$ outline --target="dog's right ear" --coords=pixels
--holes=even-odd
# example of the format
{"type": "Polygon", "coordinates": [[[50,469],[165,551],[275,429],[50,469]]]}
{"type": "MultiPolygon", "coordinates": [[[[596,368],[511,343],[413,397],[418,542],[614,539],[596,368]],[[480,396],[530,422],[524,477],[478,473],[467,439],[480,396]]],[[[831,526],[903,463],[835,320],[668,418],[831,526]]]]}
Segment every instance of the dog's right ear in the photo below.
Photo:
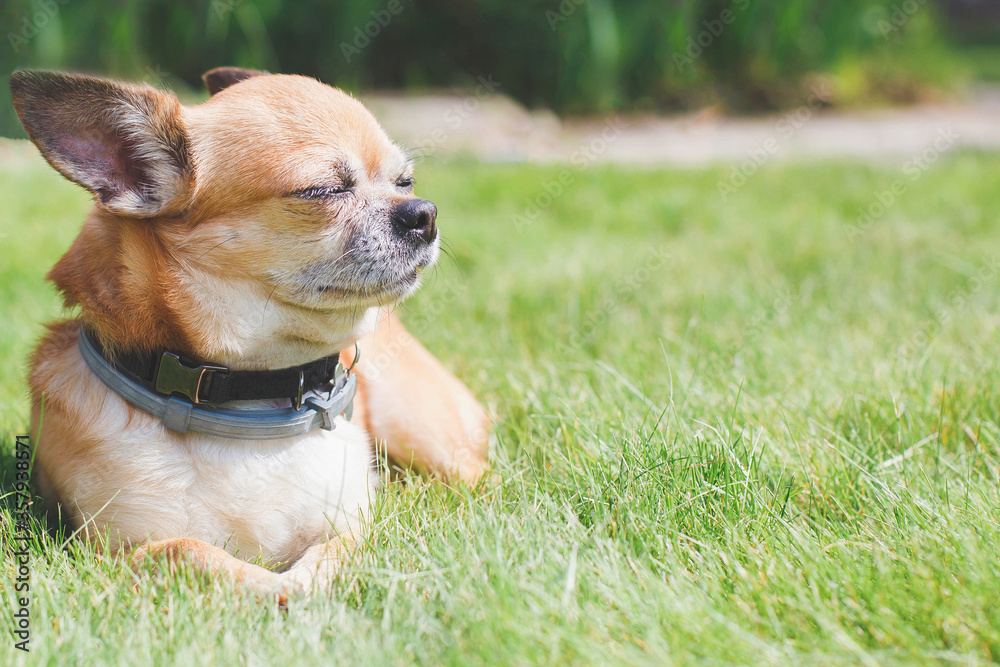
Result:
{"type": "Polygon", "coordinates": [[[100,205],[116,213],[138,217],[148,217],[179,212],[187,203],[193,179],[193,170],[180,103],[174,95],[145,85],[131,85],[94,77],[42,71],[22,70],[13,73],[9,82],[15,108],[29,136],[49,163],[67,178],[83,186],[95,194],[100,205]]]}
{"type": "Polygon", "coordinates": [[[228,87],[246,79],[262,75],[269,74],[265,71],[232,67],[220,67],[207,71],[201,76],[211,96],[212,96],[228,87]]]}

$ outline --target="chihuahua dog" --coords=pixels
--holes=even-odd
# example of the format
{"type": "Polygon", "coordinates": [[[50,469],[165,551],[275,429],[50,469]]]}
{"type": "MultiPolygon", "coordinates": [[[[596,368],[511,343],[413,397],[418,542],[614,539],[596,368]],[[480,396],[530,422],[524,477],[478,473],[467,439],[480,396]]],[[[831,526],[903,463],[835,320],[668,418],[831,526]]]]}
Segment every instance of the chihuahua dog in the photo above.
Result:
{"type": "Polygon", "coordinates": [[[95,204],[76,240],[48,275],[78,317],[52,324],[31,359],[32,430],[38,491],[68,524],[98,548],[128,553],[132,563],[189,564],[210,575],[229,576],[255,592],[281,597],[320,586],[335,573],[351,543],[358,539],[377,484],[375,442],[383,443],[393,460],[453,480],[476,481],[486,468],[488,417],[466,388],[409,335],[389,309],[416,290],[423,270],[435,263],[439,248],[435,205],[414,195],[412,165],[364,107],[351,96],[310,78],[222,67],[204,75],[211,97],[202,104],[187,107],[166,91],[87,76],[37,71],[16,71],[9,81],[15,107],[29,136],[51,166],[95,195],[95,204]],[[223,437],[178,427],[123,398],[87,364],[83,338],[114,367],[130,359],[155,359],[158,385],[148,390],[184,418],[209,403],[202,393],[204,375],[252,377],[255,391],[217,394],[224,411],[300,411],[305,377],[333,382],[333,363],[351,364],[360,348],[353,419],[337,416],[326,427],[275,439],[223,437]],[[173,358],[184,378],[196,373],[198,385],[184,397],[159,384],[173,358]],[[298,378],[298,396],[269,392],[268,378],[298,378]],[[364,361],[376,354],[382,360],[377,369],[364,361]]]}

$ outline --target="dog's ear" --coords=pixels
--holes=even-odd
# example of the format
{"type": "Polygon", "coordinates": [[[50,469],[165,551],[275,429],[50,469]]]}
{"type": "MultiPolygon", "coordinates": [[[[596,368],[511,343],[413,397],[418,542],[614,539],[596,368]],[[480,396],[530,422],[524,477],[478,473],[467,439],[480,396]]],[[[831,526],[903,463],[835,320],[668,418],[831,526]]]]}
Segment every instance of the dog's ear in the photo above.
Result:
{"type": "Polygon", "coordinates": [[[257,76],[269,74],[269,72],[250,69],[245,69],[233,67],[220,67],[211,70],[203,74],[202,78],[210,94],[214,95],[226,88],[243,80],[257,76]]]}
{"type": "Polygon", "coordinates": [[[142,217],[178,212],[188,201],[193,172],[180,103],[174,95],[143,85],[130,85],[88,76],[41,71],[21,70],[13,73],[9,82],[15,108],[29,136],[49,163],[66,177],[93,192],[102,206],[119,214],[142,217]]]}

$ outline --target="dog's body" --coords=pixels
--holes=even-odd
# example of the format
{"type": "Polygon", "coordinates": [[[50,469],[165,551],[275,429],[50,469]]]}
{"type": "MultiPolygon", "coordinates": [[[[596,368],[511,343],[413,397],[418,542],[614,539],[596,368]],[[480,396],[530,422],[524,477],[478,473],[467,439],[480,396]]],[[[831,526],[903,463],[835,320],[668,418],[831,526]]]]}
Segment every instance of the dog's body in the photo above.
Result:
{"type": "Polygon", "coordinates": [[[80,528],[83,534],[109,539],[109,549],[186,536],[222,546],[230,553],[248,559],[260,556],[276,565],[295,562],[309,546],[333,539],[336,535],[359,536],[359,515],[374,497],[373,451],[365,430],[338,417],[335,431],[316,430],[302,436],[277,440],[233,440],[192,432],[176,433],[165,428],[161,420],[131,406],[105,386],[86,366],[77,347],[78,323],[74,321],[57,324],[37,352],[31,383],[44,389],[45,401],[43,428],[36,461],[43,496],[59,499],[69,524],[80,528]]]}
{"type": "MultiPolygon", "coordinates": [[[[80,319],[54,324],[32,358],[31,381],[37,476],[41,491],[82,534],[112,550],[134,549],[138,560],[150,554],[188,560],[209,572],[227,572],[260,592],[286,593],[332,573],[345,540],[356,539],[375,490],[373,442],[383,441],[394,459],[452,478],[475,480],[485,468],[486,416],[467,390],[383,310],[416,290],[420,270],[436,261],[438,246],[434,205],[412,196],[411,166],[364,108],[352,98],[311,79],[227,69],[205,75],[213,96],[205,104],[183,108],[171,94],[79,76],[18,72],[10,80],[16,106],[29,135],[55,169],[94,192],[98,203],[74,244],[49,275],[71,306],[81,305],[80,319]],[[361,339],[360,384],[354,420],[336,419],[336,428],[278,440],[239,440],[166,429],[162,421],[124,401],[89,370],[76,343],[82,325],[111,353],[162,349],[238,371],[284,369],[335,354],[361,339]],[[391,348],[388,365],[368,366],[364,356],[391,348]],[[284,575],[242,562],[261,557],[284,575]]],[[[232,404],[236,408],[288,407],[287,399],[232,404]]]]}

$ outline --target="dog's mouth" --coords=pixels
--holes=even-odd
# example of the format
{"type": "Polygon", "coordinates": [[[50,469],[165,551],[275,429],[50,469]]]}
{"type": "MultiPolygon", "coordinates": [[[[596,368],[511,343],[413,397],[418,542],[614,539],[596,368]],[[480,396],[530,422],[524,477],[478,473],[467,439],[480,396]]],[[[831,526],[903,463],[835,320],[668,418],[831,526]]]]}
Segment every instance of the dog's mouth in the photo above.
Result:
{"type": "Polygon", "coordinates": [[[387,306],[399,302],[413,294],[420,285],[422,272],[435,263],[438,255],[437,244],[414,248],[395,243],[388,244],[376,237],[363,237],[331,261],[320,261],[305,267],[296,277],[298,295],[302,305],[325,308],[387,306]]]}
{"type": "Polygon", "coordinates": [[[412,295],[420,286],[423,272],[434,262],[426,263],[422,261],[405,266],[388,267],[383,265],[373,270],[364,270],[317,277],[305,288],[307,302],[325,307],[352,307],[389,306],[402,301],[412,295]]]}
{"type": "Polygon", "coordinates": [[[317,292],[324,295],[349,298],[353,300],[372,300],[383,306],[386,299],[399,299],[404,298],[414,291],[419,285],[421,273],[424,267],[416,267],[395,278],[375,280],[371,282],[366,281],[359,285],[339,283],[319,285],[315,288],[317,292]]]}

